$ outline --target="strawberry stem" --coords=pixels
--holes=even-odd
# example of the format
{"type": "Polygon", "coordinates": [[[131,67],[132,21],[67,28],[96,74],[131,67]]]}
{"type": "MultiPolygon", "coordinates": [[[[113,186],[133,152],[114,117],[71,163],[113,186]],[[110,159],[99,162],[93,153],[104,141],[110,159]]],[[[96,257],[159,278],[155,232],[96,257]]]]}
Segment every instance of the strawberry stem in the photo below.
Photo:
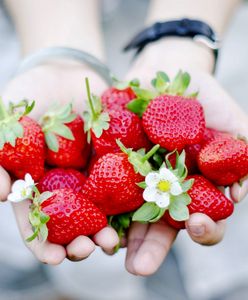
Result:
{"type": "Polygon", "coordinates": [[[92,114],[94,120],[97,119],[97,115],[94,108],[93,101],[92,101],[90,89],[89,82],[88,78],[86,76],[85,80],[87,93],[88,100],[92,114]]]}
{"type": "Polygon", "coordinates": [[[2,98],[0,98],[0,120],[2,120],[6,119],[9,115],[4,105],[2,98]]]}
{"type": "Polygon", "coordinates": [[[144,162],[151,158],[157,151],[160,147],[160,145],[158,144],[156,145],[148,152],[142,157],[141,161],[144,162]]]}

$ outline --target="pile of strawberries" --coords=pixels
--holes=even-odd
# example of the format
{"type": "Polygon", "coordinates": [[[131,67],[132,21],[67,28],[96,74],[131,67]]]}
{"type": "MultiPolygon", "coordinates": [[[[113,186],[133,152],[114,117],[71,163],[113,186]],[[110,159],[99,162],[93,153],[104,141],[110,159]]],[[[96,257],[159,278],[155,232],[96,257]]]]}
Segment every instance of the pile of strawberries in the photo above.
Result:
{"type": "Polygon", "coordinates": [[[216,221],[226,218],[232,214],[234,207],[232,202],[216,186],[230,186],[235,182],[242,182],[242,178],[248,174],[248,146],[246,141],[234,137],[229,134],[206,127],[203,107],[197,99],[197,94],[185,95],[190,82],[190,74],[181,72],[171,81],[163,71],[157,73],[150,90],[142,89],[136,79],[127,84],[121,83],[106,90],[100,98],[91,94],[88,79],[85,80],[88,97],[88,109],[81,115],[74,112],[71,104],[53,108],[44,115],[39,123],[27,116],[34,105],[23,101],[17,105],[10,104],[8,111],[0,101],[0,165],[8,171],[14,179],[23,179],[29,173],[37,184],[31,187],[32,192],[26,197],[30,199],[29,220],[35,233],[27,240],[32,241],[36,237],[46,239],[54,243],[66,245],[79,235],[91,236],[109,224],[115,228],[121,237],[129,227],[131,221],[148,222],[156,222],[162,218],[172,226],[178,229],[184,228],[184,224],[191,214],[197,212],[204,213],[216,221]],[[23,107],[24,112],[19,111],[23,107]]]}

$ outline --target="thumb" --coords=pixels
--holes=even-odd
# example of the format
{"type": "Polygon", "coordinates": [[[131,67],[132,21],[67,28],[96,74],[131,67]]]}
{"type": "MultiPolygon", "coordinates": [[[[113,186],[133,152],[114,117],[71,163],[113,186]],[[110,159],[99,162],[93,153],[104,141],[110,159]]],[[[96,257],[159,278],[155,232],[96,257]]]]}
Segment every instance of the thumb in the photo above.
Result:
{"type": "Polygon", "coordinates": [[[10,177],[6,171],[0,166],[0,201],[4,201],[6,200],[9,193],[10,193],[11,185],[11,181],[10,177]]]}

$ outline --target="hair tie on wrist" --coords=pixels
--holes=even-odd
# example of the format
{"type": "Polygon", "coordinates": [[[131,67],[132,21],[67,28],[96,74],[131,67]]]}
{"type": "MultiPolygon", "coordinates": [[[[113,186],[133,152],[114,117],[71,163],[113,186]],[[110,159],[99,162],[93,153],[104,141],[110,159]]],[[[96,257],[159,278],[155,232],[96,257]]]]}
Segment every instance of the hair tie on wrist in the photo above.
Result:
{"type": "Polygon", "coordinates": [[[28,56],[22,60],[19,66],[14,75],[17,75],[22,73],[33,67],[43,63],[50,59],[54,59],[65,58],[84,63],[90,67],[98,74],[103,78],[108,85],[112,85],[113,83],[112,76],[110,71],[108,67],[102,63],[99,59],[92,55],[84,51],[76,49],[64,47],[47,47],[49,48],[44,48],[35,53],[28,56]]]}

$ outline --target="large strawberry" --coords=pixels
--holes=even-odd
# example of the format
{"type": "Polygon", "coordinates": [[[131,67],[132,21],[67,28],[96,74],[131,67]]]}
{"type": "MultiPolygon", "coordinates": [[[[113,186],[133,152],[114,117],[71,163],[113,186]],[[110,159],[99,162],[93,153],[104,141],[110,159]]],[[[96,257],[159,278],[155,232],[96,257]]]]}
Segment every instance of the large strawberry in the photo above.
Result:
{"type": "Polygon", "coordinates": [[[76,192],[81,192],[83,188],[83,186],[86,180],[86,178],[83,174],[78,171],[73,169],[68,169],[56,168],[49,171],[43,176],[39,182],[39,188],[40,192],[50,191],[51,192],[58,189],[69,188],[75,191],[76,192]]]}
{"type": "Polygon", "coordinates": [[[48,147],[46,155],[46,161],[49,165],[64,168],[83,168],[87,163],[90,150],[89,146],[86,140],[86,135],[84,132],[84,122],[80,116],[72,112],[72,105],[68,104],[61,108],[53,109],[45,114],[42,119],[42,126],[46,141],[48,147]]]}
{"type": "Polygon", "coordinates": [[[143,195],[144,199],[147,201],[142,207],[137,210],[133,216],[133,221],[150,222],[155,222],[162,218],[166,219],[172,226],[178,229],[184,228],[184,222],[188,219],[190,214],[195,213],[204,213],[216,221],[226,218],[232,214],[234,206],[232,202],[228,199],[210,182],[202,176],[199,175],[187,176],[187,171],[185,167],[185,153],[184,151],[179,156],[177,152],[176,168],[172,168],[168,158],[170,154],[166,157],[166,163],[161,166],[159,171],[155,172],[151,172],[146,176],[143,188],[145,188],[143,195]]]}
{"type": "Polygon", "coordinates": [[[89,200],[81,193],[77,193],[71,189],[59,189],[52,192],[46,192],[39,194],[38,190],[34,188],[35,194],[32,199],[31,210],[29,216],[29,220],[35,233],[27,241],[31,241],[40,235],[44,241],[47,239],[51,242],[57,244],[66,245],[72,241],[72,240],[81,235],[89,236],[96,233],[107,225],[107,220],[105,215],[89,200]]]}
{"type": "Polygon", "coordinates": [[[25,174],[29,172],[36,181],[40,179],[44,172],[45,146],[44,135],[38,123],[32,119],[26,116],[32,109],[34,105],[34,101],[29,107],[27,101],[23,101],[16,106],[10,105],[9,111],[6,110],[1,99],[0,100],[0,165],[8,171],[14,176],[18,178],[24,178],[25,174]],[[16,112],[14,108],[25,106],[25,113],[16,112]]]}
{"type": "Polygon", "coordinates": [[[158,72],[156,77],[152,82],[157,91],[152,93],[152,92],[136,89],[137,98],[128,104],[128,108],[134,112],[138,113],[140,108],[140,116],[143,112],[142,119],[144,129],[148,137],[153,143],[158,144],[162,147],[172,151],[176,149],[179,151],[183,149],[186,145],[192,145],[200,142],[204,133],[205,125],[204,113],[202,105],[191,95],[185,97],[184,95],[190,81],[190,77],[188,73],[179,72],[173,81],[170,84],[168,76],[164,73],[158,72]]]}
{"type": "Polygon", "coordinates": [[[143,181],[145,174],[151,170],[151,167],[147,159],[151,157],[158,148],[158,146],[156,146],[145,155],[143,150],[136,152],[127,149],[119,143],[124,153],[120,152],[115,154],[109,153],[101,157],[94,165],[89,177],[86,182],[83,191],[84,194],[90,199],[107,215],[114,215],[133,211],[143,204],[142,189],[137,184],[143,181]]]}
{"type": "Polygon", "coordinates": [[[151,146],[143,130],[141,120],[133,113],[127,110],[120,110],[102,111],[102,106],[99,98],[91,95],[90,93],[88,81],[86,80],[87,89],[88,93],[88,97],[90,109],[84,113],[85,125],[85,131],[87,131],[89,138],[91,135],[93,146],[98,157],[108,153],[114,153],[119,152],[119,148],[116,143],[116,139],[120,139],[122,143],[124,143],[126,147],[136,150],[143,148],[147,149],[151,146]]]}
{"type": "Polygon", "coordinates": [[[248,146],[245,141],[236,139],[229,136],[223,136],[211,141],[204,146],[200,152],[198,158],[198,165],[200,170],[203,174],[206,177],[217,185],[227,186],[239,181],[241,179],[248,174],[248,146]]]}
{"type": "MultiPolygon", "coordinates": [[[[189,179],[195,179],[192,188],[187,192],[191,198],[191,202],[188,206],[189,212],[190,214],[197,213],[202,213],[208,215],[212,220],[217,221],[228,218],[233,212],[234,206],[232,202],[219,190],[210,182],[207,179],[200,175],[188,176],[189,179]]],[[[170,216],[169,212],[166,212],[163,218],[172,226],[177,229],[181,229],[185,228],[185,223],[181,221],[181,222],[175,220],[170,216]]]]}

